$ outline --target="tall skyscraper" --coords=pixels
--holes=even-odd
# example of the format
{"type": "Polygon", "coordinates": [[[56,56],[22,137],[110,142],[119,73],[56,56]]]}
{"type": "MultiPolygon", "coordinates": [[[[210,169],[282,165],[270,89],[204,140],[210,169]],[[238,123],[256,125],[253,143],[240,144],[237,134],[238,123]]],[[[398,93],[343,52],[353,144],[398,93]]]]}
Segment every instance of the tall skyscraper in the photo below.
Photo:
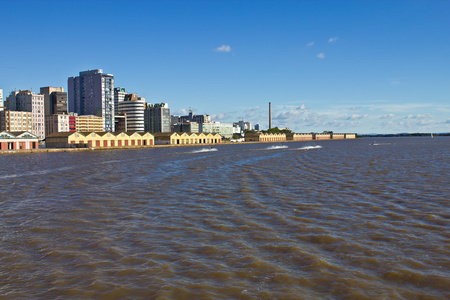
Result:
{"type": "Polygon", "coordinates": [[[60,114],[67,113],[67,93],[65,93],[63,87],[47,87],[40,87],[40,94],[44,95],[44,108],[45,116],[56,114],[60,114]]]}
{"type": "Polygon", "coordinates": [[[69,111],[83,115],[94,115],[103,117],[103,130],[113,132],[115,128],[114,118],[115,114],[114,95],[114,76],[111,74],[104,74],[102,69],[80,72],[78,77],[69,77],[68,82],[69,111]]]}
{"type": "Polygon", "coordinates": [[[8,96],[7,105],[7,109],[13,111],[24,111],[32,113],[32,133],[38,136],[41,141],[45,138],[44,96],[39,94],[35,94],[28,90],[20,90],[19,92],[15,91],[11,92],[10,96],[8,96]]]}
{"type": "Polygon", "coordinates": [[[171,121],[170,110],[167,103],[161,103],[152,105],[148,103],[145,108],[145,131],[154,132],[152,133],[163,132],[171,132],[171,128],[170,123],[171,121]]]}

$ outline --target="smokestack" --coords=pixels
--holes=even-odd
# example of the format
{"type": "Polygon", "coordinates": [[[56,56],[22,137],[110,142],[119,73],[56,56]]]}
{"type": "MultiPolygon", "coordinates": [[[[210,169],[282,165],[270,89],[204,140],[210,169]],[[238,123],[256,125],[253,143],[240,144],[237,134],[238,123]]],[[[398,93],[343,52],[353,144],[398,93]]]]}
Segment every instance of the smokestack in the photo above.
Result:
{"type": "Polygon", "coordinates": [[[271,129],[271,102],[269,102],[269,129],[271,129]]]}

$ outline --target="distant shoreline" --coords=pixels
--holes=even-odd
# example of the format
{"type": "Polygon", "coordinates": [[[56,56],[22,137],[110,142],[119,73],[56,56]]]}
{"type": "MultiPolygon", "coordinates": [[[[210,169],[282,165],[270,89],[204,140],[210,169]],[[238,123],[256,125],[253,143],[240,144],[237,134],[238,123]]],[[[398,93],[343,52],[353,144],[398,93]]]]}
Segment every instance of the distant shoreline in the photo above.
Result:
{"type": "Polygon", "coordinates": [[[450,133],[401,133],[399,134],[358,134],[357,136],[358,138],[375,137],[429,137],[433,134],[434,137],[441,136],[450,136],[450,133]]]}

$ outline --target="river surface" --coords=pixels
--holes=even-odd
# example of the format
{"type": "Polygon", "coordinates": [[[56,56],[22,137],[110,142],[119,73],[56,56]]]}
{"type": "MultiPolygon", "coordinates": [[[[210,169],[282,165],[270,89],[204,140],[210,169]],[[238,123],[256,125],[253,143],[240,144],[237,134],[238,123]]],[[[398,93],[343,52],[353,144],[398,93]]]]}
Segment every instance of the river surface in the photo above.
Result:
{"type": "Polygon", "coordinates": [[[0,299],[450,299],[450,178],[450,137],[421,138],[387,138],[332,141],[223,145],[208,147],[176,147],[123,150],[0,155],[0,299]]]}

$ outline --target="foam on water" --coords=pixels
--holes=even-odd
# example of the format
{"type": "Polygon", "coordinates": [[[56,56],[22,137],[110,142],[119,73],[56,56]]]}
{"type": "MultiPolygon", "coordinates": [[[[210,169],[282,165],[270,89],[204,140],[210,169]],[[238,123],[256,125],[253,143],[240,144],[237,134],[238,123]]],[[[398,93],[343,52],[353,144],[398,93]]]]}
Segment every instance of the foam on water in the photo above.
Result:
{"type": "Polygon", "coordinates": [[[192,151],[189,153],[197,153],[212,152],[218,151],[218,149],[216,148],[210,147],[212,148],[204,148],[197,150],[192,151]]]}
{"type": "Polygon", "coordinates": [[[316,149],[320,149],[323,147],[319,145],[315,145],[313,146],[306,146],[299,148],[296,149],[301,150],[309,150],[316,149]]]}
{"type": "Polygon", "coordinates": [[[264,149],[267,150],[273,150],[282,149],[286,149],[289,147],[285,145],[273,145],[275,146],[271,146],[264,149]]]}

